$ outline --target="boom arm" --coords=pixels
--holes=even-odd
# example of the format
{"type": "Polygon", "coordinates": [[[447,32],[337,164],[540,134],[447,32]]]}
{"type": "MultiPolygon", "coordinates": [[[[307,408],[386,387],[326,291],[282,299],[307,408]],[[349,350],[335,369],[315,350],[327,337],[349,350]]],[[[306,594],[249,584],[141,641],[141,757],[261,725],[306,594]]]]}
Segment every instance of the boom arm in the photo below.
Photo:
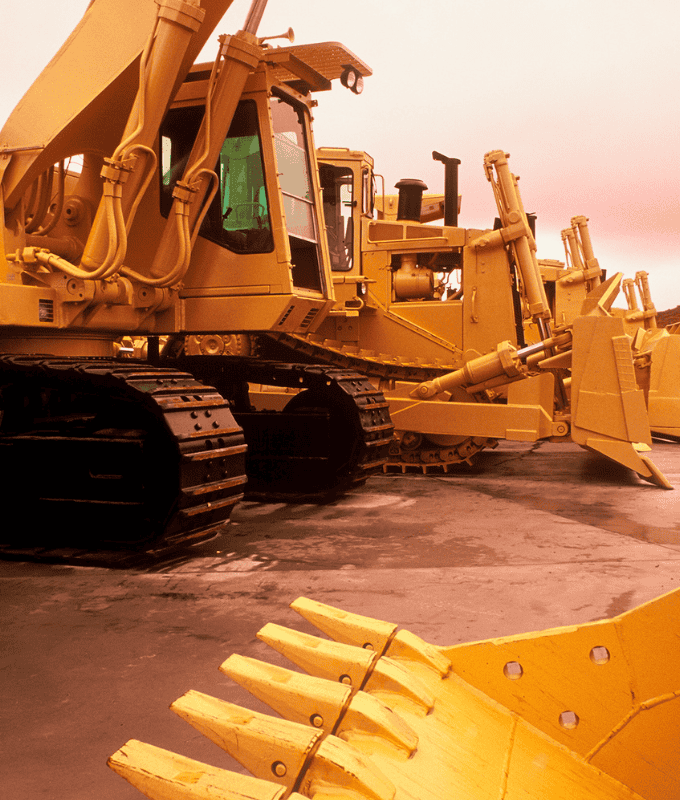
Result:
{"type": "MultiPolygon", "coordinates": [[[[27,235],[24,249],[17,249],[14,260],[42,264],[77,279],[92,280],[108,279],[123,273],[148,285],[165,287],[176,285],[184,276],[190,260],[192,241],[217,185],[217,176],[211,171],[249,74],[259,64],[260,50],[255,33],[267,0],[254,0],[245,30],[232,37],[228,45],[223,36],[220,56],[216,62],[207,111],[183,180],[176,187],[174,211],[168,224],[155,263],[172,265],[169,270],[157,265],[155,278],[144,277],[123,267],[127,249],[127,237],[140,201],[158,167],[153,147],[161,124],[176,87],[188,72],[187,53],[195,56],[196,45],[204,42],[206,10],[195,0],[159,0],[155,19],[148,19],[151,28],[139,59],[138,87],[121,139],[102,168],[103,193],[78,267],[63,256],[71,250],[55,242],[57,252],[52,252],[43,236],[27,235]],[[204,31],[197,43],[194,34],[204,31]]],[[[90,38],[102,36],[102,6],[98,3],[93,9],[100,13],[86,16],[63,50],[67,66],[72,70],[80,59],[88,57],[90,38]]],[[[47,160],[46,176],[52,174],[57,149],[63,148],[57,135],[36,161],[47,160]]],[[[82,109],[75,127],[81,137],[92,129],[91,123],[83,127],[82,109]]],[[[39,182],[47,199],[52,185],[50,179],[39,182]]],[[[230,4],[231,0],[210,4],[222,13],[230,4]]],[[[33,218],[26,230],[31,232],[38,226],[33,218]]],[[[33,164],[24,174],[29,177],[37,167],[33,164]]],[[[76,151],[88,152],[84,142],[76,151]]],[[[37,206],[44,213],[45,202],[37,206]]]]}
{"type": "Polygon", "coordinates": [[[117,122],[124,108],[131,109],[138,90],[139,60],[159,19],[167,20],[167,27],[191,27],[202,17],[183,54],[176,49],[169,54],[176,73],[168,88],[173,93],[182,82],[205,43],[233,0],[161,0],[137,0],[122,3],[118,0],[97,0],[91,4],[77,27],[11,114],[0,135],[0,164],[5,208],[13,209],[36,178],[64,157],[94,150],[109,156],[121,139],[122,131],[117,122]]]}

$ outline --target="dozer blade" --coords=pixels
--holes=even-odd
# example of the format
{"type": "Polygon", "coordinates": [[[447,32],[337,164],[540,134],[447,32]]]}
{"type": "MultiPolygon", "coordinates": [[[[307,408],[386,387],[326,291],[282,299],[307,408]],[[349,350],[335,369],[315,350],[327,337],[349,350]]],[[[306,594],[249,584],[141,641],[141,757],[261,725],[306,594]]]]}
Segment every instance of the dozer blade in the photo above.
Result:
{"type": "Polygon", "coordinates": [[[680,439],[680,336],[662,331],[654,340],[651,352],[651,360],[648,399],[648,408],[650,427],[653,433],[680,439]]]}
{"type": "Polygon", "coordinates": [[[610,620],[448,647],[431,645],[394,625],[341,611],[302,597],[291,606],[335,642],[271,625],[265,626],[259,636],[308,671],[308,675],[233,655],[220,668],[280,714],[282,719],[244,709],[197,692],[188,692],[171,707],[246,767],[255,779],[220,770],[132,740],[110,758],[109,765],[153,799],[212,798],[216,800],[300,800],[300,796],[315,800],[553,800],[669,800],[680,795],[680,589],[610,620]]]}
{"type": "Polygon", "coordinates": [[[641,454],[651,446],[649,419],[643,391],[638,388],[634,370],[630,340],[625,333],[622,320],[616,317],[591,315],[574,319],[571,392],[572,420],[571,435],[574,442],[588,449],[601,453],[635,471],[642,477],[664,488],[673,487],[648,456],[641,454]]]}

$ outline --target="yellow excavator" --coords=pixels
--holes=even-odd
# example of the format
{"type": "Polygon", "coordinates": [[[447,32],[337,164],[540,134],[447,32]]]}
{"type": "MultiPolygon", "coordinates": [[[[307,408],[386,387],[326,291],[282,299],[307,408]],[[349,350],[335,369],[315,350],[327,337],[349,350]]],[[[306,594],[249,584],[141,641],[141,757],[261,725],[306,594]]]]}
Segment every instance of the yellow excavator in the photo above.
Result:
{"type": "Polygon", "coordinates": [[[108,759],[111,767],[152,800],[398,800],[408,799],[525,800],[669,800],[680,797],[680,593],[679,589],[610,620],[451,646],[434,646],[394,624],[353,614],[301,597],[291,606],[325,636],[319,637],[268,623],[257,636],[304,672],[232,654],[219,669],[279,715],[275,717],[247,709],[197,691],[189,691],[172,704],[171,709],[243,765],[254,777],[235,773],[132,739],[108,759]]]}
{"type": "Polygon", "coordinates": [[[384,464],[393,434],[385,399],[362,374],[345,369],[233,359],[206,365],[202,356],[182,355],[184,338],[213,332],[314,331],[334,304],[311,125],[313,92],[328,90],[337,78],[354,91],[371,69],[340,44],[273,47],[256,33],[267,0],[253,1],[242,31],[218,39],[214,63],[189,71],[231,0],[94,0],[74,31],[13,111],[0,133],[0,189],[2,213],[0,259],[0,452],[6,489],[25,524],[48,537],[67,533],[86,542],[198,541],[224,525],[247,484],[251,491],[285,497],[322,496],[354,487],[384,464]],[[249,380],[307,389],[281,413],[255,414],[246,399],[249,380]],[[150,347],[146,361],[114,358],[122,336],[145,336],[150,347]]]}
{"type": "MultiPolygon", "coordinates": [[[[266,0],[254,0],[242,31],[220,38],[214,63],[191,66],[230,4],[229,0],[141,0],[121,6],[117,0],[95,0],[73,33],[17,106],[0,133],[0,189],[3,213],[0,255],[0,450],[9,495],[33,529],[113,542],[200,540],[221,527],[247,487],[253,496],[320,497],[358,485],[384,464],[392,447],[393,417],[400,431],[399,460],[458,462],[499,438],[527,441],[564,436],[626,465],[663,486],[668,483],[644,452],[650,440],[643,394],[629,379],[633,364],[621,321],[608,315],[609,286],[598,287],[588,316],[553,332],[541,286],[521,264],[533,245],[519,197],[506,169],[497,181],[507,215],[498,231],[467,231],[452,224],[433,229],[408,209],[395,222],[370,218],[371,174],[354,173],[360,257],[347,269],[322,220],[329,188],[320,180],[310,121],[315,92],[328,90],[335,79],[357,94],[371,69],[338,43],[275,47],[256,35],[266,0]],[[193,337],[247,334],[289,345],[313,342],[311,364],[205,356],[193,337]],[[528,349],[519,345],[511,285],[519,273],[542,338],[528,349]],[[255,411],[247,390],[249,383],[300,389],[280,410],[255,411]],[[150,345],[146,361],[115,359],[121,337],[143,336],[150,345]],[[462,270],[467,282],[463,297],[434,287],[434,275],[456,276],[462,270]],[[494,325],[478,325],[484,308],[493,308],[494,325]],[[377,376],[389,392],[389,402],[369,379],[377,376]]],[[[418,186],[406,181],[404,203],[418,186]]]]}
{"type": "MultiPolygon", "coordinates": [[[[554,325],[538,262],[534,237],[506,153],[494,150],[485,156],[484,171],[493,188],[500,219],[495,230],[464,229],[458,226],[457,159],[433,153],[445,166],[445,193],[443,203],[436,196],[422,209],[423,182],[415,180],[399,181],[399,198],[380,198],[378,219],[374,218],[374,163],[365,152],[322,147],[318,154],[326,226],[337,304],[314,332],[297,333],[275,332],[259,338],[259,353],[284,358],[291,350],[306,358],[354,368],[381,382],[398,435],[388,466],[396,471],[446,469],[505,439],[519,441],[572,441],[624,464],[643,477],[667,488],[669,484],[645,453],[651,445],[644,391],[636,385],[631,347],[622,322],[610,309],[623,276],[617,275],[592,290],[582,311],[566,324],[554,325]],[[523,330],[528,319],[537,330],[536,338],[527,344],[523,330]],[[424,224],[423,219],[435,219],[443,205],[444,226],[424,224]]],[[[276,395],[265,391],[256,400],[263,407],[276,407],[276,395]]]]}

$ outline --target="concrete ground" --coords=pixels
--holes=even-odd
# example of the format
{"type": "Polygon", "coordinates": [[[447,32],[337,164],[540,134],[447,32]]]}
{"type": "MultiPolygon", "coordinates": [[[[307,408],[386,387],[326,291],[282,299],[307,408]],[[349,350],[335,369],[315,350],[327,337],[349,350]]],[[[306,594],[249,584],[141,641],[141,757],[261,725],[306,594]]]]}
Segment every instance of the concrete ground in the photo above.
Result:
{"type": "Polygon", "coordinates": [[[227,756],[167,709],[170,703],[191,688],[265,711],[216,669],[233,652],[285,663],[255,638],[258,628],[271,621],[311,631],[287,606],[299,595],[398,623],[434,643],[447,644],[585,622],[615,615],[680,586],[680,444],[655,444],[652,458],[678,489],[666,492],[577,447],[544,443],[534,446],[505,444],[479,457],[475,466],[444,476],[378,476],[354,493],[327,505],[241,504],[224,535],[194,549],[161,557],[145,556],[123,566],[76,567],[11,560],[0,561],[0,611],[2,615],[0,749],[0,796],[20,800],[132,800],[142,795],[106,767],[106,759],[129,738],[137,738],[219,766],[234,767],[227,756]]]}

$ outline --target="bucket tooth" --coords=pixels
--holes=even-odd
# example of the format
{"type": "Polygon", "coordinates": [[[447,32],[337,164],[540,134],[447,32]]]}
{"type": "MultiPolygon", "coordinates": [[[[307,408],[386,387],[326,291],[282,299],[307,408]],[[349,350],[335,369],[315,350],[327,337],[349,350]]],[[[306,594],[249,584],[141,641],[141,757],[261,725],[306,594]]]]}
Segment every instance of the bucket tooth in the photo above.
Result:
{"type": "Polygon", "coordinates": [[[379,656],[375,652],[345,644],[328,640],[291,630],[273,623],[268,623],[257,634],[258,638],[285,656],[310,674],[347,684],[356,689],[361,688],[366,676],[379,656]]]}
{"type": "Polygon", "coordinates": [[[382,654],[397,629],[398,625],[345,611],[301,596],[289,606],[312,624],[335,641],[351,644],[382,654]]]}
{"type": "Polygon", "coordinates": [[[333,731],[350,698],[352,691],[350,687],[337,682],[307,675],[236,654],[232,654],[219,669],[252,694],[286,719],[303,724],[309,724],[329,734],[333,731]]]}
{"type": "Polygon", "coordinates": [[[171,709],[232,756],[256,777],[277,782],[292,790],[306,760],[323,733],[314,728],[252,711],[201,693],[191,690],[172,704],[171,709]]]}
{"type": "MultiPolygon", "coordinates": [[[[108,759],[108,766],[152,800],[216,800],[282,800],[286,790],[281,785],[217,768],[200,762],[136,740],[130,740],[108,759]]],[[[289,800],[302,800],[298,795],[290,794],[289,800]]]]}
{"type": "Polygon", "coordinates": [[[420,713],[428,713],[433,709],[435,700],[433,695],[425,684],[402,664],[387,657],[383,657],[377,663],[365,685],[364,690],[368,693],[381,699],[390,707],[404,703],[413,704],[420,709],[420,713]]]}
{"type": "MultiPolygon", "coordinates": [[[[109,765],[153,800],[404,800],[489,800],[493,798],[625,800],[666,800],[680,797],[680,628],[680,589],[612,619],[434,649],[451,662],[451,670],[443,676],[427,645],[407,634],[396,644],[397,659],[384,655],[369,667],[363,690],[339,687],[349,699],[332,731],[265,716],[192,691],[177,701],[172,708],[234,756],[260,780],[239,776],[132,740],[110,759],[109,765]]],[[[277,667],[268,670],[249,659],[226,661],[224,672],[242,677],[252,670],[257,691],[269,682],[268,693],[292,691],[283,706],[294,704],[295,674],[277,667]]],[[[363,649],[335,643],[350,657],[363,649]]],[[[325,649],[311,648],[321,663],[326,659],[325,649]]],[[[303,690],[302,719],[309,714],[303,690]]],[[[268,634],[278,638],[281,632],[273,625],[268,634]]],[[[309,679],[316,686],[328,683],[319,679],[309,679]]],[[[283,638],[287,648],[291,631],[283,638]]]]}
{"type": "Polygon", "coordinates": [[[317,800],[336,798],[354,798],[358,795],[369,800],[393,800],[396,793],[395,786],[371,760],[349,744],[334,736],[329,736],[322,741],[300,783],[299,792],[309,798],[317,800]]]}
{"type": "Polygon", "coordinates": [[[437,647],[426,642],[416,635],[406,630],[398,632],[389,645],[387,654],[390,658],[398,661],[415,662],[425,665],[437,672],[441,677],[445,677],[451,670],[451,662],[437,647]]]}
{"type": "Polygon", "coordinates": [[[378,698],[361,691],[355,694],[347,710],[343,716],[335,732],[336,736],[352,744],[369,739],[373,740],[373,746],[377,738],[405,752],[405,756],[409,757],[416,751],[418,744],[418,736],[402,718],[378,698]]]}
{"type": "Polygon", "coordinates": [[[417,736],[391,709],[377,699],[363,692],[356,692],[353,697],[351,688],[340,683],[306,675],[235,654],[220,665],[220,670],[285,718],[303,724],[309,724],[327,734],[333,733],[348,742],[359,736],[364,737],[369,736],[378,737],[411,754],[417,746],[417,736]]]}

